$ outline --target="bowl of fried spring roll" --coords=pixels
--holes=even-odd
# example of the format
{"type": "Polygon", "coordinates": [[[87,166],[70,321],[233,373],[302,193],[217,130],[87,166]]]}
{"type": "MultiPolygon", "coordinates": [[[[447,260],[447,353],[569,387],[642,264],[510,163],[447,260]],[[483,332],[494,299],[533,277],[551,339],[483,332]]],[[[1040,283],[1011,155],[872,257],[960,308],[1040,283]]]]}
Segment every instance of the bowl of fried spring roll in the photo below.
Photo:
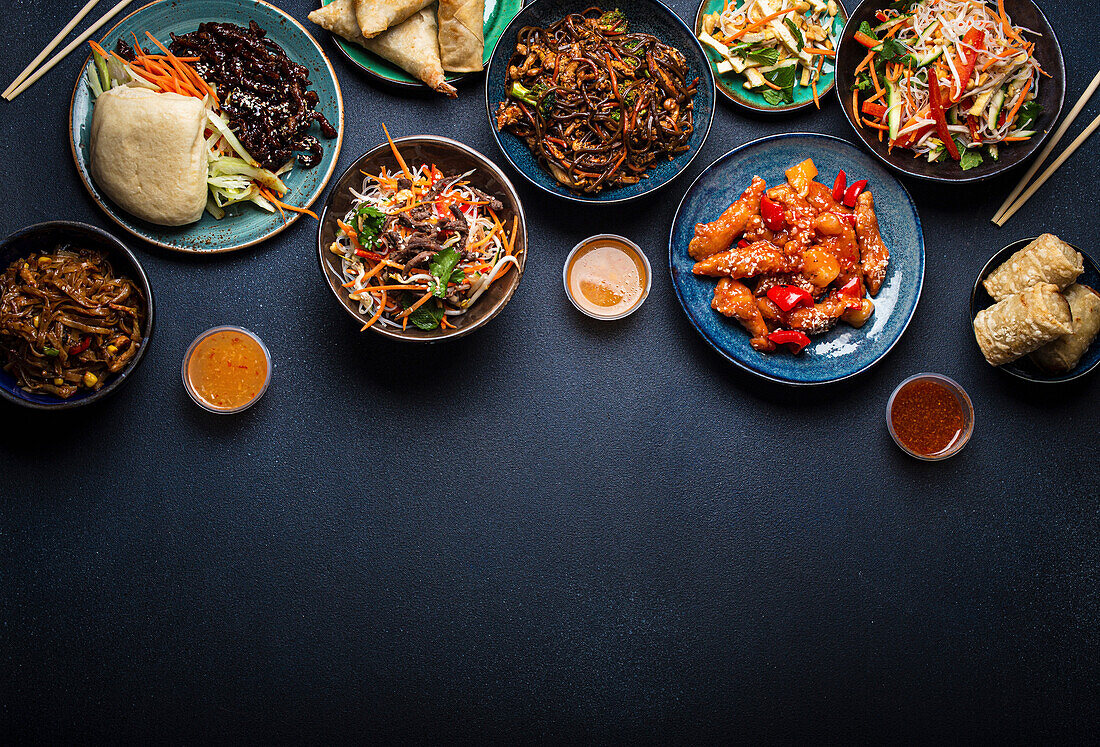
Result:
{"type": "Polygon", "coordinates": [[[1100,343],[1096,339],[1100,331],[1100,271],[1088,255],[1050,233],[1035,238],[1017,241],[1002,249],[990,259],[977,278],[971,297],[970,307],[976,343],[988,363],[1017,378],[1039,383],[1060,383],[1076,379],[1094,370],[1100,363],[1100,343]]]}
{"type": "Polygon", "coordinates": [[[408,88],[428,88],[447,97],[458,96],[454,83],[469,74],[481,71],[493,46],[503,29],[522,6],[522,0],[322,0],[321,6],[308,15],[309,20],[333,34],[338,47],[350,61],[367,73],[391,85],[408,88]]]}

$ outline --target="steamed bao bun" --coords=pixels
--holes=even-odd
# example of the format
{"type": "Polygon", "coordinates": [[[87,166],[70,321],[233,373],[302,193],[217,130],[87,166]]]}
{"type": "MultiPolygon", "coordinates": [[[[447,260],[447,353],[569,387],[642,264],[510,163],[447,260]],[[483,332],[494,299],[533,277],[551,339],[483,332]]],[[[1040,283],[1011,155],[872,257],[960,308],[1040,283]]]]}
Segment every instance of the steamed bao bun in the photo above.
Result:
{"type": "Polygon", "coordinates": [[[97,98],[93,113],[90,137],[90,171],[95,182],[115,203],[134,216],[158,225],[177,226],[196,222],[202,217],[207,201],[207,156],[204,138],[205,104],[199,99],[172,93],[158,93],[145,88],[119,87],[105,92],[97,98]]]}

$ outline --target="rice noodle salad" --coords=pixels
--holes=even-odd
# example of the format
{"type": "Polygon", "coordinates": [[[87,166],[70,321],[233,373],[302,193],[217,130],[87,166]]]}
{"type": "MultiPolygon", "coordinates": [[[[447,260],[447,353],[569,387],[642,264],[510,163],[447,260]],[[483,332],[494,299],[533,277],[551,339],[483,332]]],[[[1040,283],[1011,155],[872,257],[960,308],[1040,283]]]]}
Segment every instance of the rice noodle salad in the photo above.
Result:
{"type": "Polygon", "coordinates": [[[856,123],[879,131],[879,140],[887,139],[888,147],[906,148],[931,162],[953,158],[964,171],[981,164],[986,156],[997,160],[1001,144],[1027,141],[1037,133],[1035,123],[1043,109],[1036,99],[1044,72],[1034,57],[1036,31],[1014,25],[1004,9],[1003,0],[997,0],[996,6],[974,0],[923,0],[894,4],[876,13],[877,26],[864,21],[853,38],[869,50],[857,68],[851,105],[856,123]],[[861,102],[861,94],[871,95],[861,102]]]}
{"type": "Polygon", "coordinates": [[[390,173],[384,168],[377,174],[366,174],[361,191],[352,190],[354,204],[338,223],[339,230],[329,251],[341,257],[342,278],[352,300],[359,302],[359,312],[368,319],[362,330],[377,324],[405,330],[409,323],[423,330],[455,328],[454,318],[466,314],[493,282],[506,275],[512,266],[521,267],[516,250],[518,215],[506,226],[500,217],[503,207],[500,200],[471,185],[468,179],[475,171],[449,176],[432,164],[407,165],[391,140],[390,144],[401,170],[390,173]]]}

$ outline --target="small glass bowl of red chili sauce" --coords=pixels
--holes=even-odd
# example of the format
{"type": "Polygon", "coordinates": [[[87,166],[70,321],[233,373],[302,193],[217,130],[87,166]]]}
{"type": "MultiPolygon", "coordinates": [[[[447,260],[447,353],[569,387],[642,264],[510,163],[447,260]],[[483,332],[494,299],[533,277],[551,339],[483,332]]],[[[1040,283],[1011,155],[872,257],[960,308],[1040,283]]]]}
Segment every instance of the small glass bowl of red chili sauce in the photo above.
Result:
{"type": "Polygon", "coordinates": [[[974,412],[971,400],[963,388],[955,381],[945,376],[933,373],[921,373],[905,379],[894,391],[888,400],[886,415],[890,434],[900,448],[915,458],[928,461],[936,461],[946,459],[958,453],[968,442],[973,432],[974,412]]]}
{"type": "Polygon", "coordinates": [[[184,358],[182,370],[183,381],[186,391],[199,406],[213,413],[224,414],[238,413],[253,405],[265,392],[271,377],[272,366],[270,353],[260,338],[248,330],[233,326],[219,326],[203,332],[191,345],[184,358]]]}

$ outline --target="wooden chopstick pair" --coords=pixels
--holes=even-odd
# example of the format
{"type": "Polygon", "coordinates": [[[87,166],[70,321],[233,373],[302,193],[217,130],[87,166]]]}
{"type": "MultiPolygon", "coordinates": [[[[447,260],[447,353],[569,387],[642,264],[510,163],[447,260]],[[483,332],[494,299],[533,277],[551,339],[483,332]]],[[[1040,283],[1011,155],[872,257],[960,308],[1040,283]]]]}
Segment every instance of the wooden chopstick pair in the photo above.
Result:
{"type": "Polygon", "coordinates": [[[20,74],[3,93],[3,98],[10,101],[31,86],[75,49],[84,43],[104,25],[134,0],[122,0],[40,68],[35,71],[35,66],[39,64],[97,4],[100,0],[90,0],[20,74]]]}
{"type": "Polygon", "coordinates": [[[1031,179],[1054,150],[1072,123],[1087,103],[1100,84],[1100,72],[1098,72],[1058,129],[1052,139],[993,217],[992,222],[1002,227],[1050,177],[1100,126],[1100,116],[1096,117],[1044,172],[1035,182],[1027,186],[1031,179]]]}

